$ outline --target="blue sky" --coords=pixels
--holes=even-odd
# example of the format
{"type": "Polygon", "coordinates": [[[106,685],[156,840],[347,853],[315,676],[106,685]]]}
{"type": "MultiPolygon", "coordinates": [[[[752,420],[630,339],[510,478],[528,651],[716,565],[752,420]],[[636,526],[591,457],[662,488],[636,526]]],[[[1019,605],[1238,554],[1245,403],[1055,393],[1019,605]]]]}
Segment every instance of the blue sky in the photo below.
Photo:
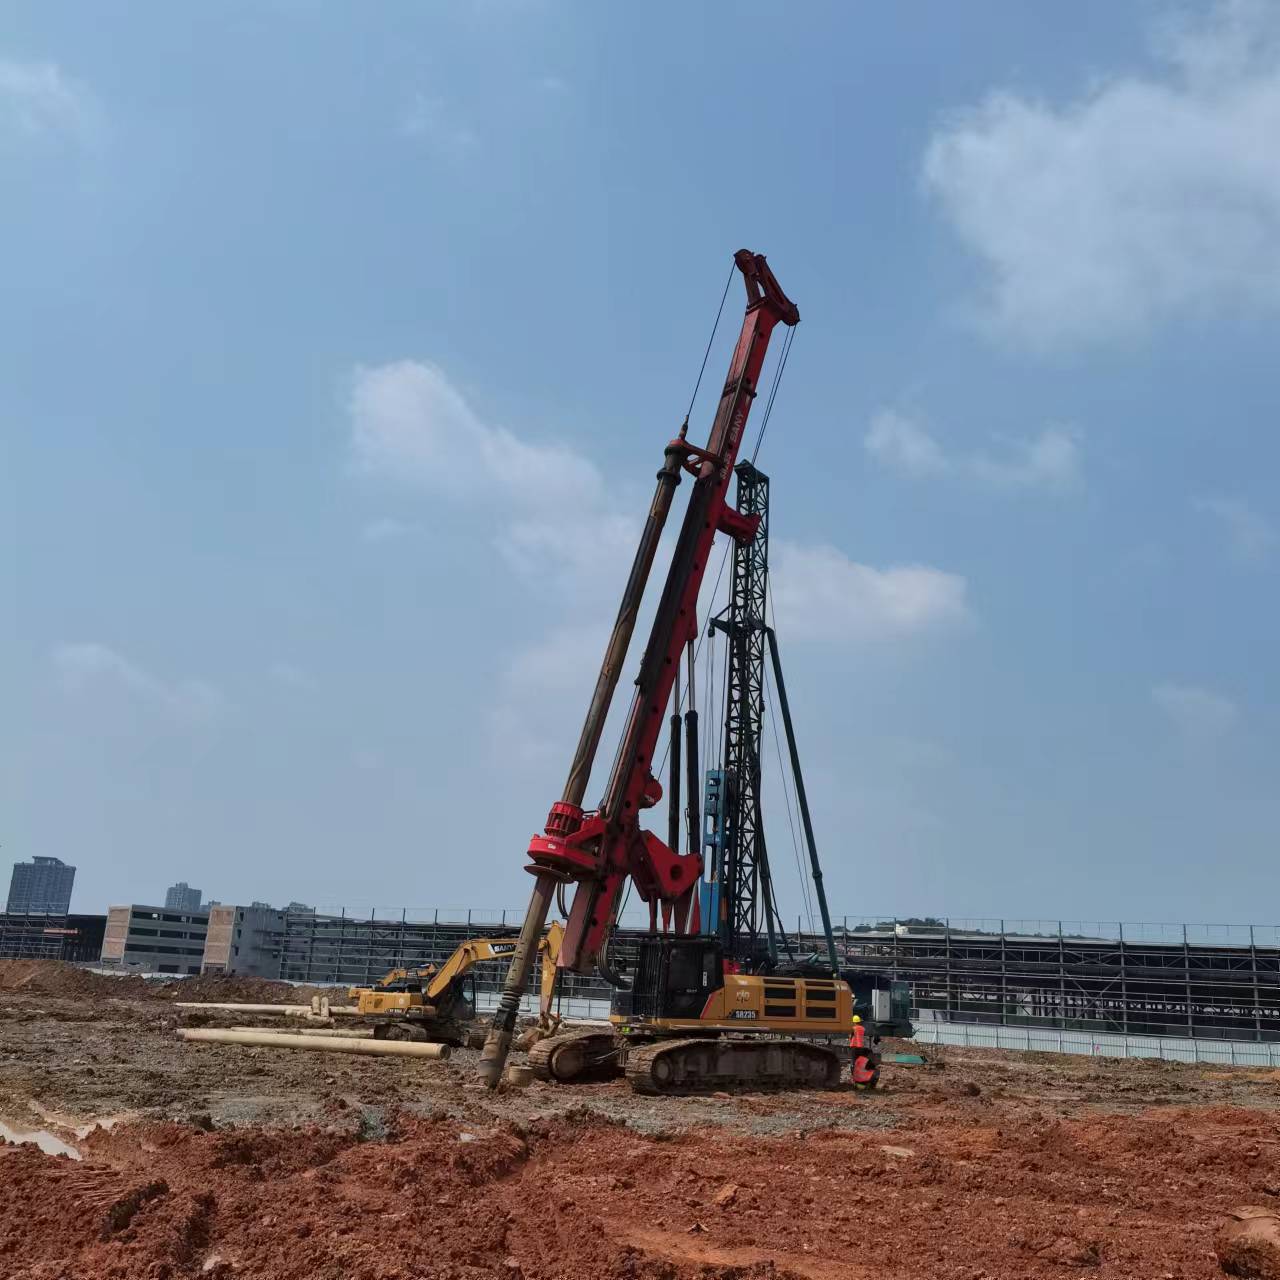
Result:
{"type": "MultiPolygon", "coordinates": [[[[528,891],[521,853],[560,788],[662,444],[680,422],[733,249],[764,251],[804,316],[759,463],[773,477],[776,617],[834,910],[973,917],[1274,920],[1277,871],[1277,388],[1274,366],[1280,284],[1280,22],[1269,4],[1024,6],[615,6],[526,2],[322,7],[282,2],[211,6],[11,4],[0,22],[0,386],[4,853],[58,855],[78,865],[77,906],[152,899],[180,877],[225,900],[300,898],[327,906],[519,906],[528,891]]],[[[802,908],[780,796],[771,783],[779,889],[788,912],[802,908]]],[[[716,385],[741,308],[736,285],[707,379],[716,385]]]]}

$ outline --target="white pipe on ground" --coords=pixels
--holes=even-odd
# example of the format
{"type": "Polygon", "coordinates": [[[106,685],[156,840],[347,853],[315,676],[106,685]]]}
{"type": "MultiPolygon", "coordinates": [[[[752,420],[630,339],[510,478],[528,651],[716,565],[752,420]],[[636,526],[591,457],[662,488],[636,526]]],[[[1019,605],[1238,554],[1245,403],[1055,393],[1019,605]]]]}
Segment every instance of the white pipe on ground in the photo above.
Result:
{"type": "MultiPolygon", "coordinates": [[[[374,1033],[372,1029],[364,1029],[356,1027],[333,1028],[323,1027],[305,1027],[286,1033],[307,1036],[332,1038],[336,1037],[359,1038],[372,1038],[374,1033]]],[[[244,1032],[256,1032],[263,1031],[262,1027],[245,1025],[231,1027],[230,1030],[244,1032]]]]}
{"type": "MultiPolygon", "coordinates": [[[[263,1014],[277,1014],[282,1016],[309,1017],[316,1013],[311,1006],[258,1003],[228,1002],[174,1002],[174,1007],[189,1010],[227,1011],[263,1014]]],[[[354,1006],[328,1006],[328,1015],[359,1016],[359,1009],[354,1006]]]]}
{"type": "Polygon", "coordinates": [[[264,1031],[237,1031],[218,1029],[194,1029],[182,1028],[177,1031],[178,1037],[185,1041],[348,1053],[376,1056],[401,1056],[435,1060],[448,1059],[450,1047],[443,1044],[344,1037],[324,1038],[295,1034],[264,1031]]]}

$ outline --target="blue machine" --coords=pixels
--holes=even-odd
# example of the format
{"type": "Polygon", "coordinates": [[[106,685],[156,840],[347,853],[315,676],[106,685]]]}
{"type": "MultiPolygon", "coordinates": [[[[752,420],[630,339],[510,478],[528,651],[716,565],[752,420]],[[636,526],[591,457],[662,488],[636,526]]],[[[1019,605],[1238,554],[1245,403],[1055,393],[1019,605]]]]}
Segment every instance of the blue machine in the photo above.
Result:
{"type": "Polygon", "coordinates": [[[732,847],[733,833],[731,829],[735,806],[728,802],[727,792],[733,784],[723,770],[710,770],[706,772],[703,806],[703,848],[704,870],[699,888],[701,930],[702,934],[715,935],[722,931],[721,910],[721,891],[725,865],[725,850],[732,847]]]}

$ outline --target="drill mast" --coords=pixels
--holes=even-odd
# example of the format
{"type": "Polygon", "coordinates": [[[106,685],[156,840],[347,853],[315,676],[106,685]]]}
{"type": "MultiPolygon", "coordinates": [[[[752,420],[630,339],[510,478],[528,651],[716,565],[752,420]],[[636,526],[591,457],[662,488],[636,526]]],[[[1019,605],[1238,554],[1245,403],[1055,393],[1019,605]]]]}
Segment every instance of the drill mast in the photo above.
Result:
{"type": "Polygon", "coordinates": [[[749,961],[758,960],[764,934],[770,960],[777,962],[776,927],[760,801],[761,769],[760,750],[765,704],[765,663],[768,550],[769,478],[746,460],[736,467],[738,510],[760,517],[756,535],[748,542],[735,542],[728,602],[724,611],[711,620],[711,629],[725,634],[728,646],[723,757],[723,768],[707,780],[718,787],[717,805],[708,815],[709,869],[720,886],[717,919],[704,928],[719,935],[726,956],[749,961]]]}
{"type": "Polygon", "coordinates": [[[835,973],[839,965],[794,730],[774,630],[767,625],[769,479],[749,461],[736,467],[738,509],[760,518],[755,538],[735,542],[728,605],[710,621],[710,629],[725,634],[728,648],[725,693],[725,732],[722,769],[707,772],[705,847],[709,880],[703,887],[705,931],[718,934],[724,953],[752,970],[778,965],[778,940],[791,952],[776,907],[762,815],[761,780],[761,748],[766,691],[766,650],[770,660],[777,706],[782,718],[790,759],[792,784],[797,799],[826,946],[828,967],[835,973]]]}

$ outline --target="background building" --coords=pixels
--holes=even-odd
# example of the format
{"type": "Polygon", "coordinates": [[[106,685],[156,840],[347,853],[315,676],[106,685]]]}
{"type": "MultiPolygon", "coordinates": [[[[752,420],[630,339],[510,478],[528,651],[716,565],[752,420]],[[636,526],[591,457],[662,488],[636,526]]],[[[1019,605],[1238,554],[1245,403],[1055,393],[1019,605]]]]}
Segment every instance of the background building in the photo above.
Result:
{"type": "Polygon", "coordinates": [[[102,949],[106,915],[27,913],[0,913],[0,958],[26,958],[58,960],[81,963],[97,963],[102,949]]]}
{"type": "Polygon", "coordinates": [[[235,974],[275,979],[281,976],[281,942],[285,913],[268,905],[254,903],[248,907],[217,904],[210,907],[208,915],[208,929],[203,959],[203,972],[235,974]]]}
{"type": "Polygon", "coordinates": [[[13,865],[7,908],[8,913],[41,913],[65,915],[69,910],[76,867],[65,864],[59,858],[35,856],[30,862],[20,862],[13,865]]]}
{"type": "Polygon", "coordinates": [[[191,887],[185,882],[179,882],[167,889],[164,904],[166,909],[184,912],[197,912],[201,910],[202,902],[202,890],[191,887]]]}
{"type": "Polygon", "coordinates": [[[140,972],[187,975],[201,972],[209,921],[208,911],[176,911],[154,906],[132,904],[111,907],[108,913],[101,956],[104,965],[140,972]]]}

